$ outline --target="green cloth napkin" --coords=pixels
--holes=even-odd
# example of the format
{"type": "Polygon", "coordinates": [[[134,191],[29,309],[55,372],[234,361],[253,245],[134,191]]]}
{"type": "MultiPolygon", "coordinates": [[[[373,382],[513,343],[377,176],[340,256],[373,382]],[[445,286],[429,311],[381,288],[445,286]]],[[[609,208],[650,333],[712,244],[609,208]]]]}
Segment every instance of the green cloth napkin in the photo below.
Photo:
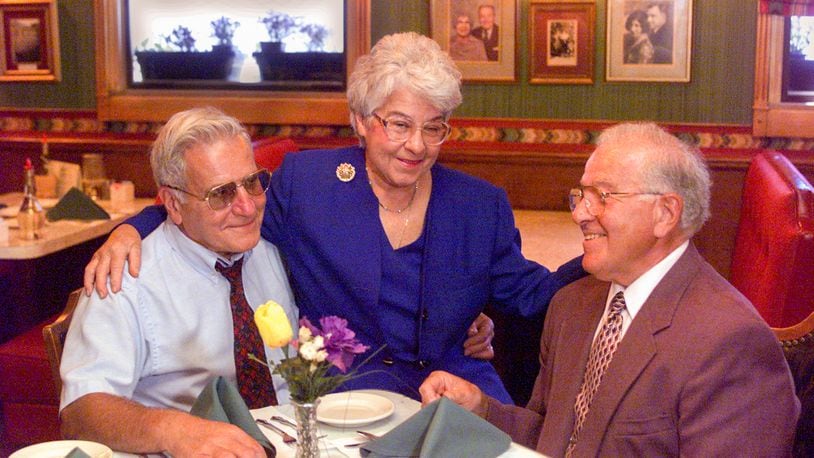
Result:
{"type": "Polygon", "coordinates": [[[65,458],[92,458],[80,448],[78,447],[74,447],[66,456],[65,458]]]}
{"type": "Polygon", "coordinates": [[[60,200],[54,207],[47,211],[46,216],[49,221],[55,221],[63,219],[90,220],[110,219],[110,215],[101,207],[89,197],[73,186],[60,200]]]}
{"type": "Polygon", "coordinates": [[[414,415],[380,438],[369,442],[360,449],[361,457],[429,457],[433,458],[488,457],[496,457],[507,450],[511,444],[511,438],[496,427],[446,398],[442,398],[426,406],[414,415]]]}
{"type": "Polygon", "coordinates": [[[240,395],[236,386],[221,376],[218,376],[210,381],[198,397],[192,407],[190,413],[201,418],[229,423],[237,426],[260,443],[266,450],[268,458],[276,456],[276,449],[258,428],[245,402],[240,395]]]}

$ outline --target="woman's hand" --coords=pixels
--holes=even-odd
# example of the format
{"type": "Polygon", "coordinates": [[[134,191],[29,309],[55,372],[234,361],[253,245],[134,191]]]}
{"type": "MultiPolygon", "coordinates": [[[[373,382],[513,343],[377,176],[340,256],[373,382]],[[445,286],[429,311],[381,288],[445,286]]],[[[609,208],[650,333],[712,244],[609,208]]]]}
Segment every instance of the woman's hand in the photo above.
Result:
{"type": "Polygon", "coordinates": [[[125,259],[129,264],[129,272],[131,276],[137,277],[140,269],[141,241],[139,233],[132,225],[122,224],[111,233],[108,239],[95,253],[85,269],[84,276],[84,291],[89,296],[93,292],[94,286],[100,297],[105,298],[108,293],[107,281],[110,277],[110,289],[114,294],[121,289],[125,259]]]}
{"type": "Polygon", "coordinates": [[[494,358],[494,350],[491,343],[494,336],[494,322],[486,315],[481,313],[470,326],[467,333],[469,336],[464,343],[464,354],[471,357],[484,360],[490,360],[494,358]]]}

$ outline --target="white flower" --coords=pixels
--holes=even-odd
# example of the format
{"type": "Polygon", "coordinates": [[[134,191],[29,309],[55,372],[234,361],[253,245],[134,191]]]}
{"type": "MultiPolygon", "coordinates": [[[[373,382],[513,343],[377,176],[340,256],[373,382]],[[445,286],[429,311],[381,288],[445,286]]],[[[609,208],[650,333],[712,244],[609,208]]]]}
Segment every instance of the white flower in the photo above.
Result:
{"type": "Polygon", "coordinates": [[[308,327],[304,326],[299,327],[298,335],[298,339],[301,343],[305,343],[310,341],[311,340],[313,336],[311,331],[308,327]]]}
{"type": "MultiPolygon", "coordinates": [[[[328,355],[327,351],[324,347],[324,340],[322,336],[316,336],[311,339],[304,342],[300,340],[299,352],[302,358],[308,361],[319,363],[325,361],[328,355]]],[[[302,335],[302,327],[299,334],[302,335]]]]}

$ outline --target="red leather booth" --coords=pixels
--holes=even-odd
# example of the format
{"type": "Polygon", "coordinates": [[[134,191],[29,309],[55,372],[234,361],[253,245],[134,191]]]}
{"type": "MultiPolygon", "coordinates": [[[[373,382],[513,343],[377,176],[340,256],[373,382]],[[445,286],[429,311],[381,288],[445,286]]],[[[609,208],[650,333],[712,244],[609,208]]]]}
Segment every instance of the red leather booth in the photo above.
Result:
{"type": "Polygon", "coordinates": [[[751,302],[771,327],[787,327],[799,323],[814,311],[814,188],[787,158],[778,152],[768,151],[756,155],[747,172],[744,183],[741,212],[732,262],[730,280],[751,302]]]}

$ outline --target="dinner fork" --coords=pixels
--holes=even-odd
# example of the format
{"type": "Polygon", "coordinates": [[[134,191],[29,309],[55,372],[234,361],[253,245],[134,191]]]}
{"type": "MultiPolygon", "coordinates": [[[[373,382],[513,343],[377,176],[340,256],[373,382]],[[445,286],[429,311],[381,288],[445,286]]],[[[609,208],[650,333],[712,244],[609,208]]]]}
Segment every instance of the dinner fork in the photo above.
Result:
{"type": "Polygon", "coordinates": [[[280,428],[266,420],[262,419],[254,419],[257,423],[275,432],[281,436],[284,443],[288,444],[292,444],[297,442],[296,438],[290,435],[280,428]]]}

